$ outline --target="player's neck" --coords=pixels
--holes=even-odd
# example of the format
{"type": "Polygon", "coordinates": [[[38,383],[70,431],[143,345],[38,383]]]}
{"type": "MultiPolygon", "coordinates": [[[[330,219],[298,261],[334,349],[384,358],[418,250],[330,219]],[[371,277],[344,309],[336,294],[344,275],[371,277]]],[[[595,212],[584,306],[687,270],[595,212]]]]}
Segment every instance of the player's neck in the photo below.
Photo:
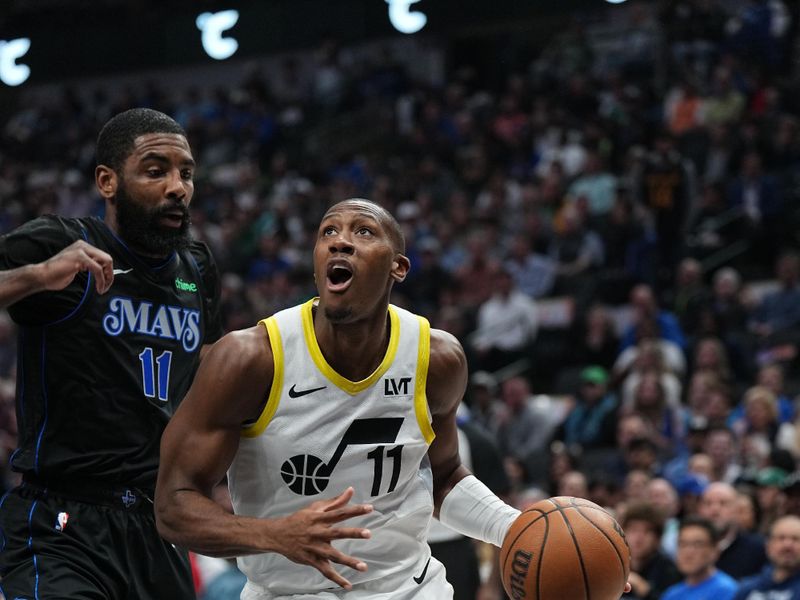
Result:
{"type": "Polygon", "coordinates": [[[376,315],[366,319],[344,324],[333,323],[318,311],[314,313],[314,329],[320,349],[327,362],[336,372],[352,381],[359,381],[368,377],[382,362],[387,350],[390,336],[390,320],[387,312],[382,315],[376,315]]]}

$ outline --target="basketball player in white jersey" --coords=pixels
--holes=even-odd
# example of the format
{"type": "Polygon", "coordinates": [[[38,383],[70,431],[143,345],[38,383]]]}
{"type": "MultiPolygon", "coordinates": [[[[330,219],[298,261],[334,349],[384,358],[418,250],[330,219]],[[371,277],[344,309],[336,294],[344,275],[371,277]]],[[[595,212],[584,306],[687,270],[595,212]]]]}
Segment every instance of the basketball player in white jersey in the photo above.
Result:
{"type": "Polygon", "coordinates": [[[445,600],[453,596],[441,564],[431,557],[426,536],[432,514],[459,533],[500,546],[518,511],[502,502],[460,463],[455,413],[466,387],[467,369],[463,348],[451,334],[431,329],[426,320],[388,303],[392,285],[404,279],[410,267],[399,225],[387,211],[372,202],[354,199],[335,204],[322,219],[314,250],[315,279],[320,297],[272,316],[249,329],[231,333],[214,345],[202,363],[191,389],[163,435],[161,463],[155,503],[159,531],[171,542],[203,554],[238,557],[239,568],[249,577],[242,599],[445,600]],[[227,473],[235,514],[228,513],[211,499],[212,489],[227,473]]]}

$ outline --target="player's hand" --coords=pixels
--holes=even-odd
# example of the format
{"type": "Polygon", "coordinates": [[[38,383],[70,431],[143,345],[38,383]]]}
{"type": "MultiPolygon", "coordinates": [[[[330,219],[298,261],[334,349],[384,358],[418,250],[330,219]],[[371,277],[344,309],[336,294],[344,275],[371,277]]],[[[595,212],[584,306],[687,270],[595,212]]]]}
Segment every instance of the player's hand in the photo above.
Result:
{"type": "Polygon", "coordinates": [[[272,533],[278,546],[277,551],[296,563],[309,565],[317,569],[326,577],[349,591],[352,587],[350,582],[334,570],[332,563],[338,563],[360,571],[367,571],[367,565],[359,559],[346,555],[333,547],[331,541],[339,539],[368,539],[371,535],[369,530],[356,527],[335,527],[336,523],[372,512],[372,505],[348,504],[354,493],[353,487],[349,487],[340,495],[332,499],[314,502],[307,507],[281,519],[276,519],[274,523],[276,528],[272,533]]]}
{"type": "Polygon", "coordinates": [[[87,271],[95,277],[95,286],[98,293],[103,294],[108,290],[113,282],[113,259],[109,254],[89,244],[83,240],[79,240],[68,246],[52,257],[39,265],[40,280],[44,289],[54,291],[63,289],[70,284],[78,273],[87,271]]]}

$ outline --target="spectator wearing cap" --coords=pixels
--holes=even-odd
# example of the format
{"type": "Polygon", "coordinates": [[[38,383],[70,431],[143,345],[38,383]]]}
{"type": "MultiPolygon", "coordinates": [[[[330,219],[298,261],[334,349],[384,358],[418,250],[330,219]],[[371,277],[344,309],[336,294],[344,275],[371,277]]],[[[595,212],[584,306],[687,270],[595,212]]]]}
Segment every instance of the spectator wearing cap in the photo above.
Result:
{"type": "Polygon", "coordinates": [[[737,492],[730,484],[719,482],[711,483],[703,494],[699,506],[699,515],[710,520],[718,530],[721,536],[718,543],[719,555],[716,564],[718,568],[737,580],[758,574],[766,563],[767,558],[765,552],[763,539],[758,535],[745,532],[740,529],[736,517],[736,504],[737,492]]]}
{"type": "Polygon", "coordinates": [[[782,489],[787,475],[786,471],[776,466],[767,466],[758,471],[756,478],[756,495],[761,515],[759,531],[767,535],[770,526],[776,518],[785,514],[785,496],[782,489]]]}
{"type": "Polygon", "coordinates": [[[703,495],[709,484],[708,480],[705,476],[689,471],[687,471],[676,478],[673,483],[680,499],[681,508],[680,513],[684,516],[698,515],[700,502],[703,495]]]}
{"type": "Polygon", "coordinates": [[[613,448],[615,444],[617,400],[614,394],[608,391],[608,372],[600,366],[595,365],[584,368],[580,373],[580,385],[575,397],[573,408],[555,432],[554,439],[564,442],[568,447],[585,451],[600,448],[613,448]]]}
{"type": "Polygon", "coordinates": [[[769,565],[760,575],[742,582],[741,586],[733,600],[800,600],[800,517],[795,514],[785,516],[778,519],[772,524],[766,544],[766,550],[769,561],[769,565]]]}
{"type": "Polygon", "coordinates": [[[680,581],[681,577],[674,563],[660,548],[664,525],[664,515],[652,504],[644,502],[630,504],[625,510],[621,521],[631,553],[631,570],[628,580],[632,588],[631,592],[623,595],[623,599],[640,600],[657,600],[666,588],[680,581]]]}

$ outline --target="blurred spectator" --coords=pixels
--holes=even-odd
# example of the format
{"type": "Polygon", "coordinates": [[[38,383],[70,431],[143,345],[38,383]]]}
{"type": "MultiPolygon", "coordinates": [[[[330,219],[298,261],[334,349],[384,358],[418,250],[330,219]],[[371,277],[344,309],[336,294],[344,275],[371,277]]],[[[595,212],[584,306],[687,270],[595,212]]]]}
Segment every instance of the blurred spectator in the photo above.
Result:
{"type": "Polygon", "coordinates": [[[763,535],[767,535],[771,525],[774,521],[785,513],[785,497],[782,490],[787,474],[783,469],[773,466],[768,466],[761,469],[756,476],[756,495],[758,503],[760,518],[757,532],[763,535]]]}
{"type": "Polygon", "coordinates": [[[551,437],[555,425],[553,411],[537,403],[531,395],[529,383],[524,377],[516,376],[501,383],[501,395],[505,409],[499,420],[499,424],[495,432],[501,453],[504,457],[523,462],[532,454],[542,451],[551,437]]]}
{"type": "Polygon", "coordinates": [[[663,529],[660,539],[660,548],[669,558],[674,559],[677,548],[677,538],[679,522],[678,516],[681,508],[678,494],[676,488],[666,479],[657,476],[648,483],[646,491],[646,502],[651,505],[660,512],[663,518],[663,529]]]}
{"type": "Polygon", "coordinates": [[[555,264],[547,255],[538,253],[533,250],[528,236],[522,233],[514,235],[509,249],[508,258],[504,263],[505,269],[509,272],[520,291],[532,298],[537,298],[548,295],[552,289],[555,277],[555,264]]]}
{"type": "Polygon", "coordinates": [[[593,220],[603,217],[609,213],[615,200],[617,181],[616,177],[610,173],[604,167],[603,160],[597,151],[590,151],[581,173],[577,176],[567,190],[568,195],[573,201],[584,200],[588,211],[588,219],[593,220]]]}
{"type": "Polygon", "coordinates": [[[723,267],[714,274],[712,281],[712,297],[710,305],[713,322],[713,331],[707,332],[712,334],[729,336],[743,333],[746,329],[747,321],[747,308],[742,301],[741,292],[741,275],[731,267],[723,267]]]}
{"type": "Polygon", "coordinates": [[[747,434],[756,433],[763,435],[771,445],[775,441],[779,424],[779,419],[777,399],[771,390],[762,386],[754,386],[745,393],[743,399],[743,412],[742,416],[732,421],[731,428],[741,437],[747,434]]]}
{"type": "Polygon", "coordinates": [[[624,409],[628,410],[634,407],[636,394],[644,377],[648,374],[653,374],[657,379],[662,389],[665,404],[672,410],[676,411],[680,410],[680,401],[682,394],[682,385],[678,375],[683,375],[685,370],[685,364],[682,353],[676,345],[666,340],[660,339],[646,338],[641,341],[635,347],[626,349],[619,357],[614,366],[615,379],[622,377],[621,386],[621,402],[624,409]]]}
{"type": "Polygon", "coordinates": [[[700,332],[702,324],[700,319],[711,298],[710,292],[703,280],[703,271],[701,263],[693,258],[683,258],[678,265],[674,288],[669,297],[668,305],[671,311],[675,314],[684,333],[690,337],[696,337],[700,332]]]}
{"type": "Polygon", "coordinates": [[[657,508],[647,503],[636,503],[628,506],[620,523],[625,532],[631,555],[631,572],[628,579],[633,591],[621,597],[639,600],[657,600],[666,588],[680,581],[680,574],[671,559],[663,553],[659,546],[664,526],[664,517],[657,508]]]}
{"type": "Polygon", "coordinates": [[[762,520],[758,500],[752,492],[739,490],[735,504],[736,521],[739,528],[743,531],[749,533],[757,533],[762,520]]]}
{"type": "Polygon", "coordinates": [[[719,555],[715,562],[717,568],[738,580],[758,573],[766,562],[763,539],[758,535],[745,532],[740,529],[736,517],[736,504],[737,492],[729,483],[713,482],[703,493],[699,507],[699,514],[713,523],[720,533],[718,543],[719,555]]]}
{"type": "Polygon", "coordinates": [[[624,399],[623,410],[636,412],[648,420],[655,434],[652,439],[663,454],[670,456],[678,451],[683,442],[685,432],[682,414],[676,403],[670,404],[667,398],[665,388],[661,381],[662,374],[654,370],[647,370],[642,374],[629,403],[624,399]]]}
{"type": "Polygon", "coordinates": [[[722,571],[715,567],[719,554],[718,544],[719,538],[713,523],[707,519],[698,517],[688,517],[681,522],[679,533],[676,561],[677,568],[683,576],[683,581],[668,588],[661,597],[662,600],[731,600],[738,587],[736,581],[722,571]]]}
{"type": "Polygon", "coordinates": [[[651,287],[640,283],[632,289],[630,295],[630,303],[633,309],[633,323],[624,331],[622,339],[622,350],[634,345],[638,339],[637,329],[641,324],[655,321],[658,337],[671,341],[682,348],[686,347],[685,337],[674,314],[660,308],[651,287]]]}
{"type": "Polygon", "coordinates": [[[496,378],[491,374],[485,371],[476,371],[470,377],[466,396],[472,420],[490,432],[495,432],[499,424],[499,420],[503,411],[502,402],[498,396],[498,383],[496,378]]]}
{"type": "Polygon", "coordinates": [[[472,346],[475,354],[473,363],[476,368],[493,372],[529,355],[531,345],[536,337],[539,324],[536,302],[517,289],[511,276],[505,269],[499,268],[492,277],[494,291],[489,299],[479,306],[477,318],[477,328],[471,340],[472,346]]]}
{"type": "Polygon", "coordinates": [[[781,598],[792,600],[800,597],[800,518],[796,515],[787,515],[778,519],[772,524],[767,540],[766,550],[769,560],[769,567],[761,574],[751,579],[743,581],[734,600],[767,600],[781,598]]]}
{"type": "Polygon", "coordinates": [[[588,497],[589,488],[587,478],[582,471],[574,470],[566,473],[559,478],[557,493],[558,496],[568,496],[580,498],[584,498],[588,497]]]}
{"type": "Polygon", "coordinates": [[[752,312],[750,323],[750,330],[757,335],[762,347],[775,345],[788,342],[793,343],[800,325],[800,255],[794,252],[786,252],[781,255],[776,262],[775,273],[780,286],[778,290],[766,294],[752,312]]]}
{"type": "Polygon", "coordinates": [[[659,286],[669,279],[679,258],[680,241],[684,233],[691,195],[691,184],[689,172],[685,159],[676,148],[672,135],[665,131],[661,131],[656,136],[652,151],[648,154],[642,179],[642,197],[644,204],[650,211],[654,219],[657,242],[656,275],[659,286]]]}
{"type": "Polygon", "coordinates": [[[705,454],[709,456],[712,462],[713,474],[711,481],[732,484],[737,480],[742,471],[742,467],[737,461],[737,447],[735,434],[724,425],[719,424],[714,426],[707,432],[704,447],[705,454]]]}
{"type": "Polygon", "coordinates": [[[768,174],[764,173],[762,159],[758,152],[748,152],[741,160],[740,169],[729,185],[727,193],[728,205],[744,214],[748,225],[746,234],[752,246],[750,252],[760,261],[774,260],[776,250],[783,241],[784,223],[782,223],[783,207],[783,198],[775,178],[768,174]]]}
{"type": "Polygon", "coordinates": [[[576,297],[579,303],[588,301],[594,290],[595,281],[593,275],[597,268],[602,265],[604,259],[602,241],[596,232],[588,228],[584,217],[576,206],[567,203],[559,213],[559,224],[555,228],[549,249],[549,255],[556,264],[556,279],[553,293],[557,295],[570,295],[576,297]]]}
{"type": "Polygon", "coordinates": [[[616,396],[608,390],[608,374],[601,366],[590,366],[583,369],[580,374],[580,386],[576,394],[573,406],[566,418],[555,431],[554,439],[561,441],[574,451],[585,452],[600,448],[613,448],[615,440],[617,408],[618,406],[616,396]]]}
{"type": "Polygon", "coordinates": [[[572,365],[597,365],[609,371],[613,365],[615,357],[619,348],[619,341],[613,322],[607,309],[600,304],[593,304],[585,313],[574,320],[570,333],[569,352],[565,358],[572,365]]]}

